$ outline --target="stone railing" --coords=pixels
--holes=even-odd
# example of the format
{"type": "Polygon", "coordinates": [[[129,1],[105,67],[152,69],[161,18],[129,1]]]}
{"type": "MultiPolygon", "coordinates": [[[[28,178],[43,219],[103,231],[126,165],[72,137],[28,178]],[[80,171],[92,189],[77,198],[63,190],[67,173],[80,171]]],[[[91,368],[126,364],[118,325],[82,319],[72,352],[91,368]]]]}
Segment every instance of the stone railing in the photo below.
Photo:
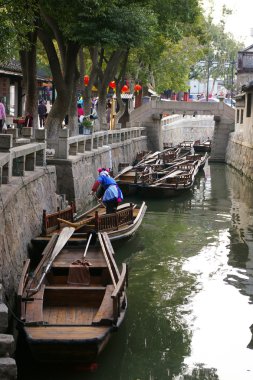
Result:
{"type": "Polygon", "coordinates": [[[96,132],[89,135],[81,135],[73,136],[69,137],[69,131],[67,128],[60,131],[58,145],[58,149],[56,149],[54,158],[67,159],[71,156],[75,156],[79,153],[84,153],[96,150],[104,146],[122,143],[135,139],[139,139],[145,135],[145,127],[133,127],[127,128],[103,131],[96,132]]]}
{"type": "Polygon", "coordinates": [[[20,145],[13,147],[13,136],[10,134],[1,134],[0,137],[0,186],[3,184],[8,184],[12,176],[24,176],[25,171],[34,171],[36,166],[45,166],[46,160],[46,144],[42,142],[40,143],[27,143],[24,145],[20,145]]]}
{"type": "MultiPolygon", "coordinates": [[[[0,185],[9,183],[12,176],[23,176],[26,171],[34,171],[36,166],[45,166],[46,162],[46,130],[35,130],[35,142],[25,141],[21,146],[21,141],[14,146],[13,141],[18,138],[14,128],[11,133],[0,135],[0,185]]],[[[87,135],[78,135],[69,137],[69,131],[66,127],[60,131],[58,142],[56,146],[54,158],[61,159],[67,159],[71,156],[75,156],[79,153],[87,153],[108,145],[120,144],[135,139],[145,138],[145,128],[137,126],[128,128],[100,131],[87,135]]],[[[29,133],[32,128],[27,128],[29,133]]]]}

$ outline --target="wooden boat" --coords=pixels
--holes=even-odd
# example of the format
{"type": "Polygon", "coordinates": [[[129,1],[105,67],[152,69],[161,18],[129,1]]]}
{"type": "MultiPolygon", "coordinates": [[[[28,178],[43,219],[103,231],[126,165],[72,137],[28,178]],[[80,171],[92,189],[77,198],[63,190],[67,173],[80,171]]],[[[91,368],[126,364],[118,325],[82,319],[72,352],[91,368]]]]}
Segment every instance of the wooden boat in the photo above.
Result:
{"type": "Polygon", "coordinates": [[[120,273],[113,256],[114,252],[109,239],[106,233],[97,234],[98,244],[92,244],[93,235],[91,234],[86,244],[73,245],[66,243],[74,231],[74,227],[65,227],[61,234],[53,236],[43,253],[42,258],[32,275],[29,276],[30,260],[26,261],[21,278],[18,291],[18,301],[19,317],[21,321],[19,328],[25,339],[35,360],[49,362],[70,362],[91,363],[95,361],[108,342],[111,336],[120,326],[125,316],[127,305],[126,291],[127,279],[127,268],[125,263],[122,264],[122,269],[120,273]]]}
{"type": "Polygon", "coordinates": [[[49,214],[44,209],[43,213],[42,232],[40,236],[32,240],[33,245],[38,248],[39,246],[43,249],[51,237],[53,233],[59,234],[66,225],[76,228],[70,240],[73,241],[85,240],[89,231],[103,232],[107,232],[109,239],[114,240],[131,237],[135,233],[141,224],[147,208],[145,202],[142,202],[141,206],[130,203],[124,203],[117,208],[117,212],[112,214],[106,214],[105,208],[101,203],[86,212],[75,217],[75,208],[74,204],[69,205],[66,209],[49,214]]]}
{"type": "Polygon", "coordinates": [[[130,166],[123,168],[121,172],[114,178],[118,184],[122,191],[124,195],[136,194],[138,187],[147,181],[151,182],[165,175],[170,168],[174,166],[175,163],[181,162],[184,156],[190,152],[182,154],[180,149],[176,147],[177,148],[168,148],[161,152],[155,152],[151,154],[146,155],[139,163],[134,166],[130,166]]]}
{"type": "Polygon", "coordinates": [[[143,196],[155,196],[159,197],[157,188],[160,188],[160,196],[174,196],[186,191],[192,187],[197,172],[202,168],[203,168],[207,159],[207,153],[205,156],[198,154],[190,154],[189,151],[169,162],[168,161],[168,166],[162,169],[157,165],[148,165],[143,169],[141,165],[137,165],[134,167],[129,167],[124,170],[117,176],[115,178],[120,187],[127,193],[133,193],[140,194],[143,196]]]}
{"type": "Polygon", "coordinates": [[[182,152],[190,152],[193,146],[193,143],[195,142],[191,141],[183,141],[177,145],[179,146],[177,147],[180,147],[182,152]]]}
{"type": "Polygon", "coordinates": [[[206,163],[209,156],[207,152],[204,155],[200,154],[195,154],[188,155],[185,157],[187,161],[193,162],[197,160],[198,160],[198,170],[199,170],[203,169],[206,163]]]}
{"type": "Polygon", "coordinates": [[[211,147],[212,143],[210,139],[207,139],[207,140],[201,143],[200,140],[196,140],[193,145],[194,150],[196,153],[203,152],[211,152],[211,147]]]}
{"type": "Polygon", "coordinates": [[[193,161],[185,159],[185,161],[180,162],[174,167],[166,174],[162,177],[152,183],[144,183],[140,186],[138,186],[138,192],[141,196],[146,197],[153,197],[157,198],[166,197],[172,197],[177,196],[191,189],[194,183],[196,175],[199,171],[200,159],[193,161]]]}

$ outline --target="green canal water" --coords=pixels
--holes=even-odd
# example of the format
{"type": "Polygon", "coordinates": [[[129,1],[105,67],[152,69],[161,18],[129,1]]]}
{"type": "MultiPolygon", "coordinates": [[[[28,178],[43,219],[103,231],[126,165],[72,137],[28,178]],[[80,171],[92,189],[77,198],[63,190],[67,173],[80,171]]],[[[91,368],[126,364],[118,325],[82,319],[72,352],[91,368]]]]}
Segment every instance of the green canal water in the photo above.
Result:
{"type": "Polygon", "coordinates": [[[116,333],[98,360],[96,371],[89,372],[81,366],[73,368],[66,366],[51,366],[21,362],[19,366],[19,380],[198,380],[253,380],[253,347],[250,328],[253,322],[253,184],[228,166],[216,164],[210,166],[206,165],[203,173],[197,178],[193,191],[186,195],[171,199],[147,201],[148,209],[140,229],[129,241],[114,243],[118,263],[127,262],[129,269],[128,306],[127,316],[121,329],[116,333]]]}

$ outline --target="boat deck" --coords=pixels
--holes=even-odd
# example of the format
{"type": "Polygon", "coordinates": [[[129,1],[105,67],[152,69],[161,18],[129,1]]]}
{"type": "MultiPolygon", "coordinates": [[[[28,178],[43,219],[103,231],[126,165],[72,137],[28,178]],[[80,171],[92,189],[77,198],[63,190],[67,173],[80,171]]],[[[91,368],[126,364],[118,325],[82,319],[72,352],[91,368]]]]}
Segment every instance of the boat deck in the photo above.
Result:
{"type": "Polygon", "coordinates": [[[75,341],[79,341],[97,338],[100,335],[104,335],[108,330],[108,326],[95,326],[97,327],[89,326],[71,326],[67,327],[63,326],[38,326],[34,327],[32,326],[30,327],[26,327],[26,332],[30,339],[42,341],[54,340],[61,341],[71,340],[75,341]]]}
{"type": "MultiPolygon", "coordinates": [[[[75,247],[71,247],[69,250],[67,246],[63,249],[59,255],[54,261],[52,265],[53,268],[69,268],[72,263],[77,260],[81,260],[83,259],[84,249],[80,250],[80,249],[79,245],[75,247]]],[[[105,259],[99,250],[95,248],[97,247],[90,247],[88,252],[85,258],[90,264],[91,268],[106,268],[107,266],[105,259]]]]}

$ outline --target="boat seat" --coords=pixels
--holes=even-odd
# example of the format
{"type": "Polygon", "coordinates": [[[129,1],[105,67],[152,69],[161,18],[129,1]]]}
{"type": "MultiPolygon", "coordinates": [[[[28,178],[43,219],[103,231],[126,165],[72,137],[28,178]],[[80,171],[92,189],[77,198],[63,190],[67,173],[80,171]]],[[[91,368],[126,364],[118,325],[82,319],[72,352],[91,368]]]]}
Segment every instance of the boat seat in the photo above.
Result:
{"type": "Polygon", "coordinates": [[[92,322],[93,325],[108,325],[112,324],[113,320],[113,300],[111,296],[114,290],[114,286],[112,285],[107,285],[103,300],[98,311],[97,312],[92,322]]]}
{"type": "Polygon", "coordinates": [[[44,301],[46,306],[66,306],[68,307],[87,304],[92,305],[102,301],[106,288],[102,286],[96,286],[92,287],[88,286],[47,286],[45,290],[45,294],[44,301]]]}

